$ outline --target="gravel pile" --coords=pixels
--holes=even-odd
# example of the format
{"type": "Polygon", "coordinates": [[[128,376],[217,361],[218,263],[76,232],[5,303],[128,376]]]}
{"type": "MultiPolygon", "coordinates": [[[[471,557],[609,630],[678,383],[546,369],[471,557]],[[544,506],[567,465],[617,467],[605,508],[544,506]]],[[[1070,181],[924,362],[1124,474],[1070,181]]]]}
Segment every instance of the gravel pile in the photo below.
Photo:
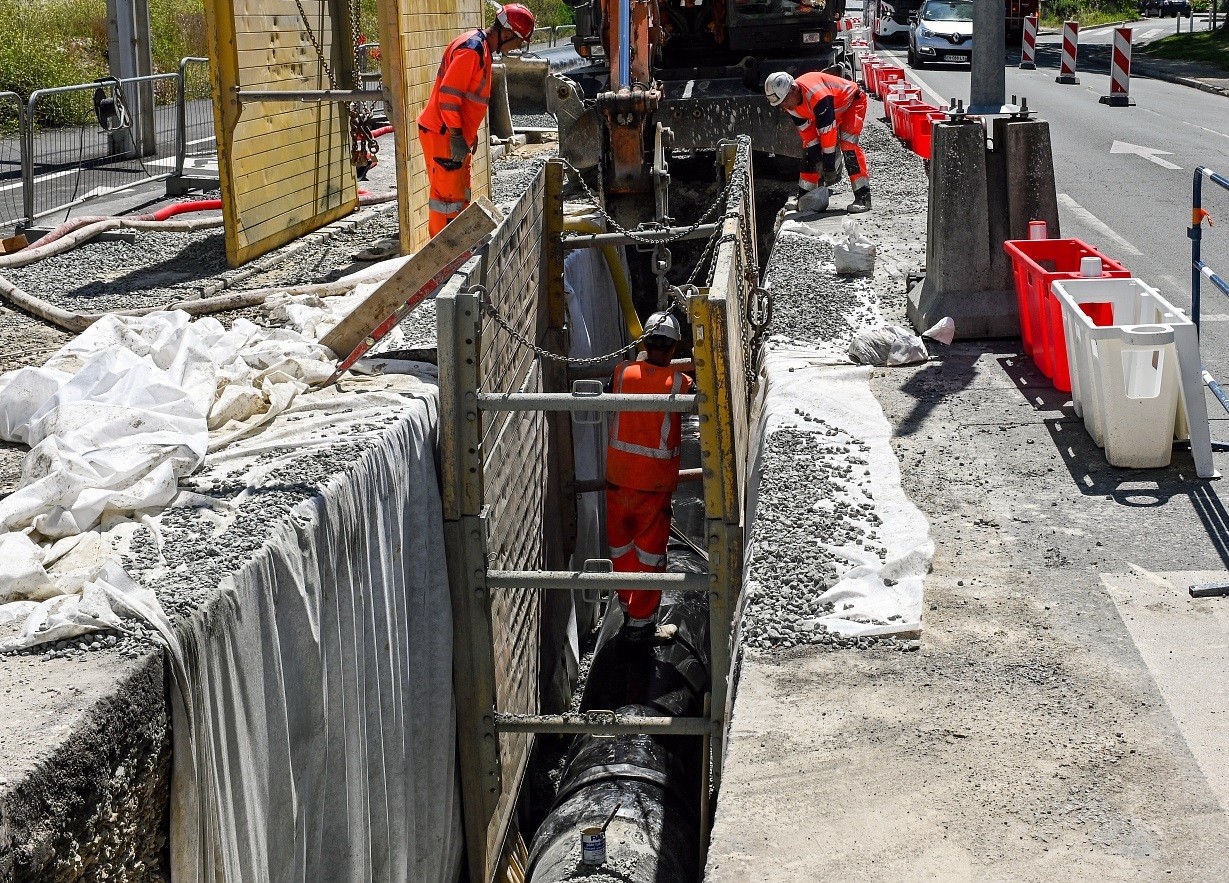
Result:
{"type": "Polygon", "coordinates": [[[512,113],[512,119],[514,128],[557,128],[557,119],[550,114],[512,113]]]}
{"type": "Polygon", "coordinates": [[[763,454],[763,470],[754,522],[758,536],[748,578],[741,636],[746,647],[763,650],[783,650],[802,645],[865,649],[876,643],[899,649],[916,649],[916,643],[889,638],[847,638],[828,631],[818,619],[835,611],[832,604],[818,600],[853,564],[874,556],[882,563],[887,555],[879,531],[881,523],[869,490],[870,480],[866,456],[868,445],[805,411],[796,412],[803,421],[817,425],[818,432],[786,427],[769,434],[763,454]]]}
{"type": "Polygon", "coordinates": [[[832,342],[846,345],[854,330],[866,324],[879,324],[881,320],[871,281],[865,278],[836,276],[833,260],[833,245],[814,236],[786,231],[778,235],[764,275],[773,298],[772,332],[796,339],[815,343],[832,342]]]}
{"type": "Polygon", "coordinates": [[[353,255],[383,238],[397,235],[396,203],[390,203],[367,210],[352,228],[289,244],[245,267],[232,270],[226,262],[223,232],[217,230],[190,232],[139,232],[134,242],[92,242],[29,266],[4,271],[5,278],[34,296],[70,310],[103,312],[166,304],[202,295],[207,286],[251,272],[252,266],[268,267],[233,284],[233,291],[280,285],[328,281],[353,263],[353,255]]]}
{"type": "Polygon", "coordinates": [[[860,142],[866,155],[870,174],[874,208],[872,214],[886,210],[896,214],[925,211],[927,204],[926,172],[923,160],[907,148],[890,131],[882,121],[883,105],[872,98],[868,104],[868,116],[860,142]]]}
{"type": "Polygon", "coordinates": [[[519,157],[514,155],[497,159],[492,166],[492,202],[502,210],[510,208],[531,185],[539,170],[553,153],[542,152],[530,157],[519,157]]]}

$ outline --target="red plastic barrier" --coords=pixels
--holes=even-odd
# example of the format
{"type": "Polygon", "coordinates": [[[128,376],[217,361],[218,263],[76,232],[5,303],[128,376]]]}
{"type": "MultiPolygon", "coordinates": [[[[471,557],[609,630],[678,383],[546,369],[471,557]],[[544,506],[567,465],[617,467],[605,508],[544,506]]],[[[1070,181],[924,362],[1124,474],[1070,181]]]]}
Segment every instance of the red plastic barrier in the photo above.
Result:
{"type": "Polygon", "coordinates": [[[932,114],[939,112],[939,108],[924,102],[914,102],[909,105],[901,107],[898,113],[902,121],[901,128],[902,132],[901,136],[908,148],[917,153],[915,145],[921,126],[928,126],[932,114]]]}
{"type": "MultiPolygon", "coordinates": [[[[1066,392],[1071,390],[1061,307],[1050,290],[1054,280],[1080,278],[1080,262],[1083,257],[1097,257],[1102,260],[1102,278],[1129,278],[1132,274],[1127,268],[1078,239],[1047,239],[1043,240],[1013,240],[1004,242],[1004,250],[1012,259],[1022,338],[1027,351],[1043,374],[1052,381],[1056,389],[1066,392]]],[[[1104,304],[1093,304],[1080,306],[1099,327],[1113,324],[1112,311],[1104,304]]]]}
{"type": "Polygon", "coordinates": [[[916,97],[910,97],[903,100],[892,102],[891,120],[893,133],[900,139],[907,143],[910,137],[911,120],[908,113],[917,108],[928,108],[929,106],[916,97]]]}
{"type": "Polygon", "coordinates": [[[901,108],[917,103],[921,103],[921,94],[919,89],[902,89],[894,88],[888,92],[884,102],[885,116],[893,133],[900,137],[903,125],[901,118],[901,108]]]}
{"type": "Polygon", "coordinates": [[[907,80],[904,70],[898,67],[885,65],[876,73],[876,85],[877,89],[876,93],[879,97],[883,97],[886,93],[891,83],[905,83],[907,80]]]}
{"type": "Polygon", "coordinates": [[[914,120],[914,134],[913,143],[909,146],[916,154],[925,160],[929,160],[932,154],[933,132],[933,123],[946,118],[946,113],[941,110],[935,110],[928,114],[924,120],[914,120]]]}

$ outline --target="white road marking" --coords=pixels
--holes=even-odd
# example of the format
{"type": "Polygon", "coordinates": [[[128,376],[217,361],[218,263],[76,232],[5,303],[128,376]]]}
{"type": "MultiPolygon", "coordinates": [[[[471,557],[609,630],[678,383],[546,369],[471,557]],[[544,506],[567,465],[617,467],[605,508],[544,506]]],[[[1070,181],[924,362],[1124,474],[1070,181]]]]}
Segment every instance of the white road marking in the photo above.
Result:
{"type": "MultiPolygon", "coordinates": [[[[35,179],[35,183],[41,183],[69,175],[77,174],[78,169],[71,169],[40,176],[35,179]]],[[[22,186],[21,182],[0,187],[0,192],[4,192],[15,189],[22,186]]]]}
{"type": "Polygon", "coordinates": [[[1125,252],[1132,255],[1143,256],[1142,252],[1110,227],[1077,202],[1069,195],[1061,192],[1057,197],[1058,202],[1076,217],[1103,236],[1115,243],[1125,252]]]}
{"type": "Polygon", "coordinates": [[[1182,167],[1160,158],[1160,155],[1172,155],[1172,152],[1153,148],[1149,148],[1125,142],[1115,140],[1110,149],[1110,154],[1130,154],[1137,155],[1163,168],[1180,171],[1182,167]]]}
{"type": "Polygon", "coordinates": [[[906,77],[910,79],[920,88],[926,93],[933,98],[937,106],[944,108],[948,107],[949,102],[921,78],[914,69],[906,67],[906,77]]]}
{"type": "Polygon", "coordinates": [[[1229,314],[1213,314],[1209,315],[1204,315],[1200,317],[1200,322],[1205,324],[1208,323],[1229,322],[1229,314]]]}

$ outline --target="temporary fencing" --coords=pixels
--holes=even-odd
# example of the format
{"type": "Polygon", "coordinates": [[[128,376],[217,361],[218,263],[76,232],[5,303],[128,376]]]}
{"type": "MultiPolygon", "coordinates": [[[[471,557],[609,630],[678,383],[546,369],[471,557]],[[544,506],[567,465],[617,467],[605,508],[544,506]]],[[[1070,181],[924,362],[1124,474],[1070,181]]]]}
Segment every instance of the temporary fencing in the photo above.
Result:
{"type": "Polygon", "coordinates": [[[1114,29],[1113,47],[1110,78],[1110,94],[1099,99],[1101,103],[1116,107],[1131,106],[1136,103],[1129,97],[1129,86],[1132,46],[1132,28],[1119,27],[1114,29]]]}
{"type": "Polygon", "coordinates": [[[1055,82],[1062,84],[1079,84],[1079,80],[1076,75],[1078,49],[1079,23],[1075,21],[1066,21],[1064,24],[1060,73],[1055,82]]]}
{"type": "Polygon", "coordinates": [[[28,223],[99,196],[113,193],[147,181],[167,178],[172,174],[176,162],[179,73],[172,73],[38,90],[29,95],[24,129],[26,180],[23,196],[23,216],[28,223]]]}
{"type": "Polygon", "coordinates": [[[23,217],[24,172],[21,147],[24,126],[25,108],[20,96],[12,92],[0,92],[0,230],[16,223],[23,217]]]}
{"type": "Polygon", "coordinates": [[[1035,58],[1036,54],[1036,41],[1038,29],[1038,17],[1035,13],[1025,17],[1023,21],[1021,60],[1019,64],[1019,69],[1032,70],[1036,68],[1035,58]]]}

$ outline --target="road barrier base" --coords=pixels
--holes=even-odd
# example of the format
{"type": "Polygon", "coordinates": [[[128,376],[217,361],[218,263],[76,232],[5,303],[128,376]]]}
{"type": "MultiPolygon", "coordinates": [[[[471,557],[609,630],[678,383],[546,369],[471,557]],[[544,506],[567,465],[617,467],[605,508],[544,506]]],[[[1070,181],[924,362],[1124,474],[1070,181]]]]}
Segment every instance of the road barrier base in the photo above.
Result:
{"type": "Polygon", "coordinates": [[[1019,65],[1019,69],[1024,70],[1035,70],[1036,68],[1035,63],[1031,63],[1021,62],[1019,65]]]}
{"type": "Polygon", "coordinates": [[[1114,107],[1120,107],[1135,106],[1136,102],[1128,96],[1124,95],[1106,95],[1099,98],[1099,102],[1106,105],[1114,107]]]}
{"type": "Polygon", "coordinates": [[[1078,85],[1080,82],[1079,78],[1074,76],[1059,76],[1055,78],[1056,83],[1063,84],[1073,84],[1078,85]]]}

